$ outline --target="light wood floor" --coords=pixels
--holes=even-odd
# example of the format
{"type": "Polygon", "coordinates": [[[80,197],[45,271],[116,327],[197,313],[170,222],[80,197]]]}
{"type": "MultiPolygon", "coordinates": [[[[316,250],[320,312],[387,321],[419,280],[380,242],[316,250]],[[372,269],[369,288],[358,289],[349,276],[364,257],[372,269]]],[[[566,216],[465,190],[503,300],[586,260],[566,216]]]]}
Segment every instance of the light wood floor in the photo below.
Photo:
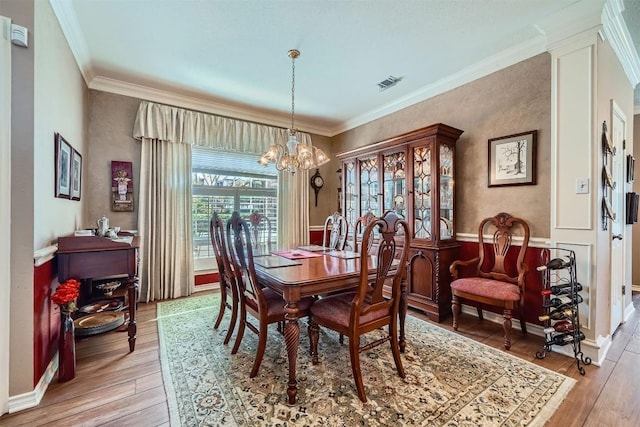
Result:
{"type": "MultiPolygon", "coordinates": [[[[159,358],[159,350],[156,321],[156,303],[138,305],[138,333],[135,352],[129,354],[126,332],[113,332],[77,341],[77,367],[75,380],[60,384],[54,379],[38,407],[0,417],[0,426],[38,426],[45,425],[68,426],[169,426],[169,417],[159,358]]],[[[640,310],[636,310],[630,320],[619,328],[614,337],[613,344],[602,367],[586,366],[586,376],[580,375],[572,358],[550,352],[544,360],[535,359],[535,352],[541,348],[542,338],[531,335],[524,337],[514,330],[511,354],[577,379],[577,383],[548,424],[550,426],[640,426],[640,310]]],[[[501,326],[488,321],[480,322],[476,317],[462,315],[459,332],[478,341],[502,350],[503,336],[501,326]]],[[[634,296],[634,306],[640,304],[640,294],[634,296]]],[[[450,320],[439,325],[451,329],[450,320]]],[[[411,313],[417,317],[427,319],[415,311],[411,313]]]]}

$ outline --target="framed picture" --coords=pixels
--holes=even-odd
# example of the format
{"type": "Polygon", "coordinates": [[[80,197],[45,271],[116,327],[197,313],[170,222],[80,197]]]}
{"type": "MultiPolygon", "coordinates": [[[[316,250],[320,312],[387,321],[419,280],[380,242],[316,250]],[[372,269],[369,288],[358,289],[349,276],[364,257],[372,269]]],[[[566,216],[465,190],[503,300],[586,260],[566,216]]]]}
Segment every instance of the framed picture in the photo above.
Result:
{"type": "Polygon", "coordinates": [[[80,200],[81,196],[82,165],[82,157],[77,150],[73,149],[71,161],[71,200],[80,200]]]}
{"type": "Polygon", "coordinates": [[[72,149],[70,145],[59,133],[55,133],[55,197],[70,199],[71,195],[71,165],[72,149]]]}
{"type": "Polygon", "coordinates": [[[532,185],[536,184],[536,148],[537,130],[530,131],[491,139],[488,140],[488,187],[516,185],[532,185]]]}

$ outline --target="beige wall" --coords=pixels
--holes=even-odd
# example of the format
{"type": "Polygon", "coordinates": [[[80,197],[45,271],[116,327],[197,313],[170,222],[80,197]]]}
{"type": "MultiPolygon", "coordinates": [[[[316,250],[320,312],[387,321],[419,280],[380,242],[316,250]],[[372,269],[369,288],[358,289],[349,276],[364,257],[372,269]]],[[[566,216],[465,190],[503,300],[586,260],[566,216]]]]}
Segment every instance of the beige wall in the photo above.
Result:
{"type": "Polygon", "coordinates": [[[119,226],[123,229],[132,229],[137,230],[137,220],[139,196],[141,143],[132,137],[133,127],[140,100],[135,98],[94,90],[90,90],[89,101],[90,105],[89,114],[89,142],[87,164],[87,178],[91,191],[87,193],[88,201],[85,219],[83,227],[92,228],[96,226],[97,219],[105,215],[109,218],[111,226],[119,226]],[[134,195],[134,212],[111,212],[111,160],[120,161],[128,161],[133,163],[134,195]]]}
{"type": "MultiPolygon", "coordinates": [[[[504,211],[524,218],[530,223],[532,237],[544,238],[549,236],[550,230],[549,162],[550,158],[550,89],[551,85],[550,54],[544,53],[487,76],[339,135],[333,138],[334,152],[340,152],[367,145],[400,134],[436,123],[444,123],[464,131],[456,146],[456,191],[457,221],[456,232],[461,233],[477,233],[477,225],[482,218],[504,211]],[[488,139],[523,132],[538,129],[537,156],[537,184],[517,187],[487,187],[488,139]]],[[[336,170],[340,165],[334,157],[331,169],[336,170]]]]}
{"type": "Polygon", "coordinates": [[[12,47],[12,161],[11,252],[12,256],[10,294],[11,301],[9,394],[14,396],[33,391],[34,342],[34,280],[33,257],[34,251],[50,244],[60,235],[71,233],[82,216],[82,202],[54,198],[54,131],[60,132],[83,154],[85,146],[86,87],[48,1],[2,0],[2,14],[11,18],[13,22],[28,28],[30,44],[28,48],[12,47]]]}
{"type": "MultiPolygon", "coordinates": [[[[12,159],[11,226],[11,256],[10,323],[9,388],[9,395],[16,395],[33,389],[33,275],[34,204],[32,191],[34,184],[33,162],[34,154],[34,86],[33,81],[34,69],[34,48],[24,49],[12,46],[12,84],[11,155],[12,159]]],[[[9,0],[2,3],[2,14],[12,19],[14,23],[27,27],[32,35],[34,24],[34,6],[32,1],[9,0]]]]}
{"type": "MultiPolygon", "coordinates": [[[[595,148],[596,157],[594,176],[597,178],[601,177],[603,158],[600,135],[602,123],[606,120],[609,125],[609,132],[611,132],[612,112],[612,99],[626,115],[627,132],[625,138],[630,139],[633,134],[633,87],[627,78],[625,73],[610,44],[597,38],[597,108],[595,148]]],[[[602,199],[601,185],[599,185],[600,191],[596,209],[598,220],[596,225],[598,232],[596,250],[596,282],[595,293],[595,301],[591,301],[593,307],[596,308],[595,323],[596,336],[607,336],[611,331],[611,312],[610,305],[612,288],[611,279],[611,226],[606,230],[602,230],[600,216],[601,212],[599,204],[602,199]]],[[[629,259],[625,265],[624,281],[629,289],[625,294],[623,307],[632,307],[631,294],[631,264],[629,259]]],[[[631,253],[631,229],[629,225],[625,231],[629,237],[623,242],[626,247],[625,253],[631,253]]],[[[615,155],[624,157],[633,153],[633,147],[630,143],[623,152],[615,155]]],[[[624,179],[616,185],[625,185],[624,189],[620,190],[623,198],[626,191],[630,191],[631,185],[625,184],[624,179]]],[[[616,213],[624,225],[624,211],[616,213]]],[[[593,297],[594,293],[589,294],[593,297]]]]}
{"type": "MultiPolygon", "coordinates": [[[[631,259],[632,267],[632,284],[636,287],[640,287],[640,221],[632,226],[632,255],[631,259]]],[[[635,115],[633,119],[634,128],[633,129],[633,140],[634,156],[636,159],[635,174],[633,186],[633,192],[640,193],[640,158],[638,154],[640,153],[640,115],[635,115]]]]}

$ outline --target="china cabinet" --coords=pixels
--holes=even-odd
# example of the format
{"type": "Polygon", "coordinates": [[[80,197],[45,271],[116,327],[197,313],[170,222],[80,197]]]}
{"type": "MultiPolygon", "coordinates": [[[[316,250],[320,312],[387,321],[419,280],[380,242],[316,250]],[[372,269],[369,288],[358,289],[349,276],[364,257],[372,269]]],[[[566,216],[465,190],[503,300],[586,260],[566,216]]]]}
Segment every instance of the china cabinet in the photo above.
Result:
{"type": "Polygon", "coordinates": [[[408,291],[408,306],[424,311],[431,320],[442,321],[451,311],[450,274],[447,267],[457,258],[459,246],[455,236],[455,144],[463,131],[443,124],[436,124],[337,155],[342,163],[342,209],[349,224],[355,224],[358,218],[370,212],[379,217],[387,210],[392,210],[406,219],[411,233],[411,249],[407,279],[408,291]]]}

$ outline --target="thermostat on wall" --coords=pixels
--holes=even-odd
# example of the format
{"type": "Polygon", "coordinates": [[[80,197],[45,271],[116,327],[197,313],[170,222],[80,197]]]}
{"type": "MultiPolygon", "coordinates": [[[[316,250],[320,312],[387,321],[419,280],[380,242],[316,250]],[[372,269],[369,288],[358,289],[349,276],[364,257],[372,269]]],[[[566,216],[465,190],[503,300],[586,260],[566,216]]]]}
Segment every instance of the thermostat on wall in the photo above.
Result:
{"type": "Polygon", "coordinates": [[[28,28],[14,24],[11,24],[11,41],[14,45],[24,47],[28,47],[28,28]]]}

